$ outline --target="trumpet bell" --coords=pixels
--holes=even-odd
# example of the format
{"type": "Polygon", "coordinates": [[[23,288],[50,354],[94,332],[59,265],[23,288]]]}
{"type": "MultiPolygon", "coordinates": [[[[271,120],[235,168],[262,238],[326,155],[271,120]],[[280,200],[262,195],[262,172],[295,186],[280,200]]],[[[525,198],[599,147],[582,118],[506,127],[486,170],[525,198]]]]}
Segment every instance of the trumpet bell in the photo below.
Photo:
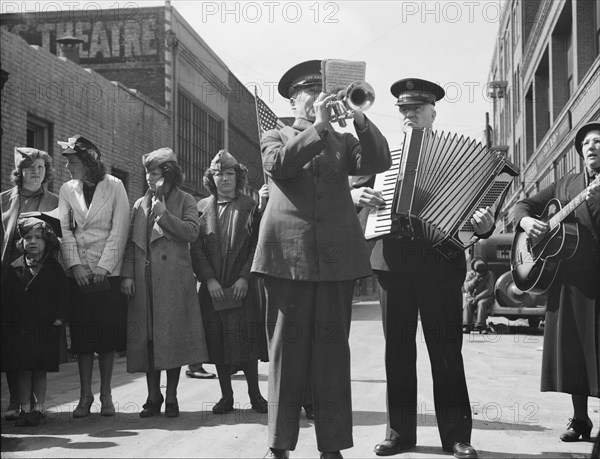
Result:
{"type": "Polygon", "coordinates": [[[373,88],[369,83],[362,81],[356,81],[348,86],[346,93],[345,100],[347,104],[352,110],[359,111],[366,111],[373,105],[375,98],[375,93],[373,88]]]}

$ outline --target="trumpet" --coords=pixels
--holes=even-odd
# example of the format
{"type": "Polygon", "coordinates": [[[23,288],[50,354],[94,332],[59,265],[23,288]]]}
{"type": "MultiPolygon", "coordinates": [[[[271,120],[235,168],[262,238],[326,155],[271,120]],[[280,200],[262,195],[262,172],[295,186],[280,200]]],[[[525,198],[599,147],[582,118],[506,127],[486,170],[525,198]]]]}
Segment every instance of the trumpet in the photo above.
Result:
{"type": "Polygon", "coordinates": [[[346,90],[340,90],[337,94],[337,99],[330,102],[326,105],[333,111],[330,121],[339,123],[340,127],[345,127],[347,124],[345,119],[351,118],[356,111],[366,111],[373,105],[375,98],[374,88],[369,83],[362,81],[355,81],[349,85],[346,90]]]}

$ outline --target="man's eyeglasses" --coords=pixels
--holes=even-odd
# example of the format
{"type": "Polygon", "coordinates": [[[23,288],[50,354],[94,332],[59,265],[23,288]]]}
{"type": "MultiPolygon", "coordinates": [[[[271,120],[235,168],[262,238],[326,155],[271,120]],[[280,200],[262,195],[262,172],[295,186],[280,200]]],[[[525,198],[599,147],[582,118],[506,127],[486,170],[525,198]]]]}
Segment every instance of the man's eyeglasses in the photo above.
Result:
{"type": "Polygon", "coordinates": [[[400,113],[404,116],[406,116],[409,112],[413,112],[416,114],[420,114],[424,109],[427,105],[428,104],[412,104],[408,105],[402,105],[398,106],[399,110],[400,113]]]}

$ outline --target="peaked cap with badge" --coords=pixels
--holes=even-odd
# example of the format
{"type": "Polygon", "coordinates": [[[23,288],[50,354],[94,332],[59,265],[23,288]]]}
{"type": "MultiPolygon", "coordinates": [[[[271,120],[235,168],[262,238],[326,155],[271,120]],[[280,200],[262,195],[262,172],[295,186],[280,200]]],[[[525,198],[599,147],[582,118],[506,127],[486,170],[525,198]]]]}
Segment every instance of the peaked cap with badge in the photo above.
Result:
{"type": "Polygon", "coordinates": [[[310,60],[298,64],[289,69],[281,78],[278,85],[278,91],[284,98],[289,99],[295,90],[300,87],[307,87],[322,84],[321,65],[321,60],[310,60]]]}
{"type": "Polygon", "coordinates": [[[407,78],[396,81],[390,88],[392,95],[397,98],[397,106],[407,105],[429,103],[435,105],[435,102],[442,99],[445,95],[444,89],[435,83],[426,80],[415,78],[407,78]]]}
{"type": "Polygon", "coordinates": [[[21,214],[19,217],[17,224],[17,231],[20,237],[24,237],[30,230],[39,225],[40,225],[44,228],[49,228],[57,237],[62,237],[61,224],[58,215],[58,207],[55,210],[47,212],[34,211],[21,214]]]}

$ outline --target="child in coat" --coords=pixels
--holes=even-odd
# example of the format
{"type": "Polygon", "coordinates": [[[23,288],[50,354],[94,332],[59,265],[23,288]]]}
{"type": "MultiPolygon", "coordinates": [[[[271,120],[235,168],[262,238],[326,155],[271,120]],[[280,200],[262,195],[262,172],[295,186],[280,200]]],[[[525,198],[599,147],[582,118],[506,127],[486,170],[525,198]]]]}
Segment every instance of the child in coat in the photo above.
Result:
{"type": "MultiPolygon", "coordinates": [[[[65,334],[63,325],[68,307],[68,285],[66,276],[56,257],[59,246],[58,233],[60,226],[54,229],[50,223],[52,217],[37,212],[22,215],[17,224],[17,231],[20,238],[16,245],[24,255],[11,264],[2,293],[3,341],[3,368],[14,370],[19,372],[18,387],[21,412],[15,426],[37,426],[45,417],[45,404],[47,379],[47,371],[56,372],[59,368],[60,345],[64,346],[66,342],[61,335],[65,334]],[[36,403],[31,405],[31,394],[36,403]]],[[[59,221],[53,221],[57,226],[59,221]]]]}

